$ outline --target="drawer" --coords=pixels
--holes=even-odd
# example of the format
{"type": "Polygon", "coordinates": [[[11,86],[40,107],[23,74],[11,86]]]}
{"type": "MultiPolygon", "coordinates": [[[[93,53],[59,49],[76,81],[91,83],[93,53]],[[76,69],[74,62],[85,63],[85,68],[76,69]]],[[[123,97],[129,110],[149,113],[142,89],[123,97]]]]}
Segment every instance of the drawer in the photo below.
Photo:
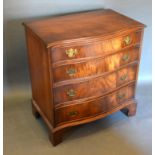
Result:
{"type": "Polygon", "coordinates": [[[70,121],[78,120],[83,119],[87,117],[91,117],[97,115],[108,112],[118,107],[123,104],[128,100],[134,98],[134,91],[135,85],[133,84],[128,86],[127,86],[120,89],[116,91],[111,94],[97,99],[92,101],[81,103],[76,103],[75,101],[75,104],[57,108],[55,110],[55,118],[56,124],[63,123],[70,121]]]}
{"type": "Polygon", "coordinates": [[[69,60],[83,58],[98,57],[106,55],[130,46],[140,43],[141,33],[141,31],[136,31],[138,32],[133,32],[129,34],[124,35],[110,39],[97,42],[90,43],[85,45],[77,46],[62,45],[54,47],[51,49],[52,57],[52,61],[54,64],[58,61],[69,60]]]}
{"type": "Polygon", "coordinates": [[[77,63],[72,62],[72,63],[65,65],[59,67],[53,68],[53,72],[54,82],[57,82],[66,80],[79,78],[96,75],[103,74],[101,73],[112,71],[116,69],[117,69],[123,65],[127,64],[134,61],[138,60],[139,54],[139,48],[137,47],[133,47],[135,48],[129,48],[118,53],[108,56],[104,58],[94,59],[94,60],[77,63]]]}
{"type": "Polygon", "coordinates": [[[61,103],[75,100],[92,98],[96,97],[101,96],[106,93],[117,88],[118,87],[123,85],[129,82],[136,80],[137,64],[136,66],[136,62],[134,65],[131,65],[122,69],[118,70],[117,72],[113,72],[104,76],[100,76],[89,80],[84,80],[76,82],[76,83],[58,86],[57,85],[54,89],[54,100],[55,104],[57,104],[61,103]]]}

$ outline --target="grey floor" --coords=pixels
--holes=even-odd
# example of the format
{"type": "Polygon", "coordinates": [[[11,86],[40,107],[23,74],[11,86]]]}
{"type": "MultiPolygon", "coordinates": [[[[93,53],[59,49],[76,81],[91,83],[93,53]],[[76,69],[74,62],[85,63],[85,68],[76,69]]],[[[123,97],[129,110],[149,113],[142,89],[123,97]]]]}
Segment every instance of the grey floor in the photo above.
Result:
{"type": "Polygon", "coordinates": [[[30,91],[26,89],[15,89],[4,97],[4,154],[7,155],[80,155],[145,155],[151,155],[152,143],[151,145],[152,137],[152,132],[151,119],[152,115],[151,96],[151,84],[143,84],[138,86],[136,97],[138,101],[138,108],[136,116],[128,118],[120,112],[115,113],[107,117],[97,121],[87,124],[75,127],[70,130],[65,134],[63,142],[59,145],[55,147],[52,146],[48,139],[48,134],[47,129],[45,125],[41,119],[37,120],[33,117],[31,113],[30,96],[30,91]]]}

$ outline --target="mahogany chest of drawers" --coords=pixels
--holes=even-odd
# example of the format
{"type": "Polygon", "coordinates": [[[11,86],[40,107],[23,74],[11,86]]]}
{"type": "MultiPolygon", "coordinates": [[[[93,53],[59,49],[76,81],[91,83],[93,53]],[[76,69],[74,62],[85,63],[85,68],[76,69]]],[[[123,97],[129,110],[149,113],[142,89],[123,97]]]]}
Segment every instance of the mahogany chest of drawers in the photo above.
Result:
{"type": "Polygon", "coordinates": [[[33,114],[37,117],[41,116],[49,128],[50,141],[55,145],[59,144],[61,142],[63,134],[69,127],[97,120],[115,112],[120,110],[129,116],[135,115],[136,111],[135,91],[140,59],[142,38],[145,25],[109,9],[105,9],[60,16],[28,22],[24,23],[26,35],[32,90],[32,108],[33,114]]]}

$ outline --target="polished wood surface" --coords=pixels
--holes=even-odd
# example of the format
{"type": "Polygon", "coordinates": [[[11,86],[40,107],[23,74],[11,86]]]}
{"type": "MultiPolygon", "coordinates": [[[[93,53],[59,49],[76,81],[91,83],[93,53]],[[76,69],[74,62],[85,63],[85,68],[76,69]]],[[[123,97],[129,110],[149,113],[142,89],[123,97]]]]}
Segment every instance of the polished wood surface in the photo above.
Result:
{"type": "Polygon", "coordinates": [[[79,78],[96,75],[99,75],[108,72],[113,71],[126,64],[136,61],[138,61],[139,51],[139,47],[132,47],[127,49],[113,54],[105,57],[106,58],[99,58],[87,61],[83,61],[78,63],[74,61],[71,62],[66,65],[64,63],[62,66],[58,67],[54,67],[53,70],[54,82],[58,82],[64,80],[74,79],[79,78]]]}
{"type": "Polygon", "coordinates": [[[70,106],[70,105],[58,108],[55,112],[56,123],[61,123],[71,121],[75,121],[79,119],[83,119],[86,117],[91,117],[95,115],[97,115],[101,113],[104,113],[111,110],[115,108],[121,104],[126,100],[131,99],[134,97],[134,84],[132,84],[132,85],[124,87],[104,97],[101,97],[90,102],[88,102],[77,104],[79,103],[70,106]],[[89,106],[89,111],[88,109],[89,106]]]}
{"type": "Polygon", "coordinates": [[[51,101],[52,96],[51,87],[51,80],[49,76],[49,67],[48,54],[45,47],[35,36],[32,32],[27,29],[26,30],[27,43],[28,51],[29,66],[31,81],[32,93],[32,97],[38,104],[38,105],[42,110],[48,119],[51,121],[52,125],[54,125],[53,114],[53,110],[52,112],[53,107],[52,100],[51,101]],[[51,111],[48,110],[51,109],[51,111]]]}
{"type": "Polygon", "coordinates": [[[134,20],[109,9],[108,9],[103,10],[91,11],[90,12],[71,14],[72,15],[61,16],[44,19],[34,21],[25,23],[25,26],[30,29],[48,46],[52,45],[52,43],[56,43],[59,41],[66,40],[70,40],[82,38],[87,37],[95,37],[108,35],[114,33],[118,33],[118,34],[123,31],[125,31],[129,29],[142,28],[144,27],[144,25],[134,20]]]}
{"type": "Polygon", "coordinates": [[[136,80],[136,66],[134,63],[134,65],[127,67],[112,73],[105,76],[97,77],[97,78],[81,82],[77,82],[76,84],[72,84],[64,85],[54,88],[54,100],[55,104],[62,103],[60,102],[65,102],[69,101],[76,100],[84,98],[95,97],[100,96],[105,94],[105,93],[117,88],[118,87],[129,82],[136,80]],[[68,92],[70,91],[73,90],[75,94],[74,95],[74,96],[69,95],[68,92]]]}
{"type": "MultiPolygon", "coordinates": [[[[118,51],[124,48],[130,47],[136,45],[137,45],[140,43],[141,33],[139,30],[138,31],[130,33],[125,34],[122,36],[118,36],[115,38],[110,39],[97,42],[94,42],[90,44],[86,44],[82,46],[74,46],[68,47],[66,44],[66,48],[63,43],[63,45],[57,46],[51,49],[52,50],[51,55],[52,53],[52,62],[54,63],[58,61],[68,60],[75,59],[91,57],[98,57],[107,55],[116,52],[114,51],[118,51]],[[70,57],[66,54],[66,50],[70,50],[68,49],[75,49],[79,52],[77,54],[71,57],[70,57]],[[129,36],[131,40],[128,45],[125,41],[129,36]]],[[[63,63],[65,63],[64,61],[63,63]]]]}
{"type": "Polygon", "coordinates": [[[47,19],[38,20],[24,23],[28,50],[28,54],[32,91],[32,113],[37,119],[41,116],[48,127],[49,131],[49,138],[54,146],[58,144],[62,141],[63,134],[69,127],[97,120],[102,118],[119,110],[123,112],[128,116],[133,116],[136,112],[135,90],[138,76],[142,43],[144,25],[114,11],[109,9],[100,10],[55,17],[47,19]]]}

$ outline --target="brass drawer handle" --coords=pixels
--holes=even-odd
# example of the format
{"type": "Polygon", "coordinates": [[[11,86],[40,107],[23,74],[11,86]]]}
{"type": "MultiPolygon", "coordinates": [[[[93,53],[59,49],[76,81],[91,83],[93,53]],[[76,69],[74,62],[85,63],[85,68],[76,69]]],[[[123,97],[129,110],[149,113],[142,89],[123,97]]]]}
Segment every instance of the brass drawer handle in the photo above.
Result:
{"type": "Polygon", "coordinates": [[[76,74],[77,72],[77,70],[73,68],[71,68],[67,70],[66,73],[70,76],[72,76],[76,74]]]}
{"type": "Polygon", "coordinates": [[[71,89],[67,91],[67,95],[70,97],[74,97],[76,94],[76,92],[72,89],[71,89]]]}
{"type": "Polygon", "coordinates": [[[129,55],[125,54],[124,56],[123,54],[122,60],[126,62],[129,60],[129,55]]]}
{"type": "Polygon", "coordinates": [[[131,37],[130,36],[126,36],[124,39],[125,44],[128,45],[131,43],[131,37]]]}
{"type": "Polygon", "coordinates": [[[72,111],[68,113],[69,116],[74,117],[78,115],[78,112],[76,111],[72,111]]]}
{"type": "Polygon", "coordinates": [[[123,99],[125,97],[125,93],[121,93],[120,95],[119,93],[117,97],[120,99],[123,99]]]}
{"type": "Polygon", "coordinates": [[[121,75],[120,80],[122,80],[123,81],[127,79],[128,75],[129,74],[126,74],[122,76],[121,75]]]}
{"type": "Polygon", "coordinates": [[[69,48],[71,49],[66,50],[66,55],[70,58],[74,57],[78,54],[78,50],[76,49],[69,48]]]}

